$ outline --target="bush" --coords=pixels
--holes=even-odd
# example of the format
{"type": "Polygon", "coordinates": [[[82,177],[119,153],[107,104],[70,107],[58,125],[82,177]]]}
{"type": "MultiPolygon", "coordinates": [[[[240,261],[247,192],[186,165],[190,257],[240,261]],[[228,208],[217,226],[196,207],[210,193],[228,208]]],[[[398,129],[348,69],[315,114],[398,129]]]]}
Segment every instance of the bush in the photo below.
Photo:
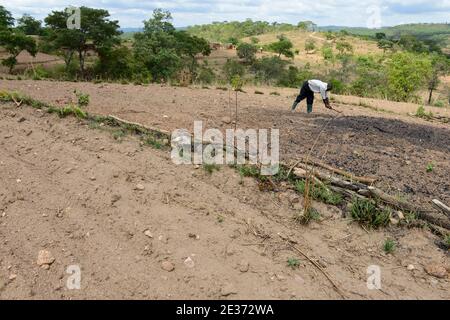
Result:
{"type": "MultiPolygon", "coordinates": [[[[332,191],[324,185],[320,184],[313,184],[315,185],[310,185],[310,189],[309,193],[314,200],[318,200],[327,204],[334,205],[338,205],[342,203],[343,199],[341,195],[332,191]]],[[[296,185],[296,190],[301,193],[305,193],[306,184],[304,180],[299,180],[296,185]]]]}
{"type": "Polygon", "coordinates": [[[216,76],[214,72],[211,68],[205,66],[200,68],[196,79],[197,82],[203,84],[211,84],[216,80],[216,76]]]}
{"type": "Polygon", "coordinates": [[[270,84],[277,83],[282,76],[286,72],[285,67],[288,63],[277,57],[263,57],[255,62],[252,67],[252,72],[255,73],[255,79],[264,83],[270,84]]]}
{"type": "Polygon", "coordinates": [[[238,76],[243,77],[245,74],[245,67],[237,61],[235,60],[228,59],[223,68],[226,78],[230,82],[233,77],[238,76]]]}
{"type": "Polygon", "coordinates": [[[237,54],[239,58],[244,60],[246,64],[251,64],[255,59],[257,51],[257,49],[255,45],[246,43],[241,43],[237,48],[237,54]]]}

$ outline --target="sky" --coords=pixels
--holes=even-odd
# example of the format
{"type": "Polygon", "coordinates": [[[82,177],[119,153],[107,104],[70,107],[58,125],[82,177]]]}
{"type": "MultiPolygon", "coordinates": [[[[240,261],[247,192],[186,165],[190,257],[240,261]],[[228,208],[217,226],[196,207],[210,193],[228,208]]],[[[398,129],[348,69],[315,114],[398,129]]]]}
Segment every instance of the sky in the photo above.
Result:
{"type": "Polygon", "coordinates": [[[142,0],[0,0],[0,4],[8,9],[17,18],[27,13],[41,20],[53,10],[61,10],[70,5],[107,9],[110,13],[112,19],[119,20],[121,28],[139,27],[143,25],[142,21],[148,19],[155,8],[162,8],[172,12],[173,22],[176,27],[210,23],[216,21],[242,21],[248,18],[273,22],[297,23],[301,21],[310,20],[321,26],[333,25],[359,27],[372,27],[390,26],[409,23],[440,22],[450,22],[450,0],[322,0],[318,1],[310,0],[194,0],[170,0],[164,1],[142,0]]]}

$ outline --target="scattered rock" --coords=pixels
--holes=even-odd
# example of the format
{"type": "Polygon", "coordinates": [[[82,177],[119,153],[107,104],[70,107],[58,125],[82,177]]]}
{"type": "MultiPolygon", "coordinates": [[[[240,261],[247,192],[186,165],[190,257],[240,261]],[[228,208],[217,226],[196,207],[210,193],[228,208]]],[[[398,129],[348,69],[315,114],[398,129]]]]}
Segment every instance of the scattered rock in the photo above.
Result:
{"type": "Polygon", "coordinates": [[[111,203],[113,205],[121,199],[121,195],[115,194],[112,196],[111,203]]]}
{"type": "Polygon", "coordinates": [[[445,267],[441,265],[429,265],[425,267],[425,270],[428,274],[437,278],[443,279],[447,277],[447,271],[445,267]]]}
{"type": "Polygon", "coordinates": [[[415,266],[411,264],[407,266],[407,270],[410,271],[411,271],[415,270],[415,266]]]}
{"type": "Polygon", "coordinates": [[[229,283],[225,285],[221,288],[221,296],[226,297],[235,294],[237,294],[237,291],[232,284],[229,283]]]}
{"type": "Polygon", "coordinates": [[[222,118],[222,122],[225,124],[230,124],[232,120],[231,119],[230,117],[226,116],[222,118]]]}
{"type": "Polygon", "coordinates": [[[66,170],[66,174],[68,174],[72,173],[74,169],[73,168],[69,168],[66,170]]]}
{"type": "Polygon", "coordinates": [[[239,270],[243,273],[245,273],[249,271],[249,262],[245,260],[242,260],[239,264],[239,270]]]}
{"type": "Polygon", "coordinates": [[[27,120],[26,119],[25,117],[20,117],[18,120],[19,123],[21,123],[27,120]]]}
{"type": "Polygon", "coordinates": [[[12,281],[16,279],[17,277],[17,275],[16,274],[12,274],[9,276],[9,280],[12,281]]]}
{"type": "Polygon", "coordinates": [[[191,269],[195,267],[195,263],[194,262],[191,258],[192,257],[188,257],[184,262],[184,264],[187,268],[191,269]]]}
{"type": "Polygon", "coordinates": [[[91,181],[95,181],[96,179],[97,178],[93,176],[91,177],[90,178],[91,181]]]}
{"type": "Polygon", "coordinates": [[[153,238],[153,235],[151,231],[147,229],[147,230],[144,231],[144,235],[150,238],[153,238]]]}
{"type": "Polygon", "coordinates": [[[145,190],[145,186],[141,184],[137,184],[135,188],[135,190],[139,191],[143,191],[145,190]]]}
{"type": "Polygon", "coordinates": [[[175,270],[175,266],[170,262],[168,261],[163,261],[161,265],[162,269],[168,272],[171,272],[175,270]]]}
{"type": "Polygon", "coordinates": [[[38,266],[41,266],[45,268],[45,266],[50,266],[55,260],[55,259],[49,251],[45,250],[41,250],[38,254],[37,263],[38,266]]]}

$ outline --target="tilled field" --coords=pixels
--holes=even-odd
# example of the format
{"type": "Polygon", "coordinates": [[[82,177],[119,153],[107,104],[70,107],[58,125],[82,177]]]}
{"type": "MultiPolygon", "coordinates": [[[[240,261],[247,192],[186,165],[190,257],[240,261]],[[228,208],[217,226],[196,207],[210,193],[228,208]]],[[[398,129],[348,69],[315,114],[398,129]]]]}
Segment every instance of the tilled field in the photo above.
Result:
{"type": "MultiPolygon", "coordinates": [[[[346,299],[421,299],[426,298],[449,299],[448,274],[440,279],[435,271],[448,267],[448,254],[436,246],[437,237],[425,230],[394,227],[379,231],[366,231],[343,217],[341,209],[316,203],[323,219],[308,226],[301,226],[291,219],[300,207],[298,195],[289,190],[278,193],[261,192],[253,179],[241,179],[235,171],[225,167],[211,175],[202,169],[171,164],[169,152],[143,147],[131,136],[118,143],[106,130],[90,129],[86,123],[70,118],[62,119],[31,108],[4,104],[0,108],[0,241],[0,298],[55,298],[60,299],[109,298],[268,299],[342,299],[323,275],[304,258],[287,246],[283,239],[290,238],[297,246],[319,262],[339,286],[346,299]],[[382,291],[367,290],[367,267],[378,264],[382,271],[382,291]],[[81,290],[69,290],[65,284],[69,276],[65,270],[72,265],[81,266],[81,290]],[[384,254],[382,246],[386,238],[395,238],[398,247],[393,255],[384,254]],[[297,258],[301,265],[293,268],[287,267],[287,260],[297,258]],[[50,256],[37,264],[38,254],[45,249],[50,256]]],[[[379,186],[424,205],[434,196],[449,202],[449,130],[444,124],[434,124],[400,115],[378,113],[364,108],[340,105],[345,114],[337,118],[318,104],[314,116],[287,112],[292,98],[264,95],[240,94],[241,104],[238,125],[244,128],[280,128],[283,159],[292,160],[308,152],[319,132],[324,130],[314,156],[358,174],[380,177],[379,186]],[[432,161],[435,165],[434,172],[426,173],[426,167],[432,161]]],[[[149,87],[20,81],[1,81],[0,89],[15,89],[38,99],[61,105],[69,101],[75,89],[91,94],[90,112],[116,115],[122,118],[165,129],[191,128],[194,120],[204,120],[208,127],[227,128],[229,120],[228,91],[153,86],[149,87]]]]}

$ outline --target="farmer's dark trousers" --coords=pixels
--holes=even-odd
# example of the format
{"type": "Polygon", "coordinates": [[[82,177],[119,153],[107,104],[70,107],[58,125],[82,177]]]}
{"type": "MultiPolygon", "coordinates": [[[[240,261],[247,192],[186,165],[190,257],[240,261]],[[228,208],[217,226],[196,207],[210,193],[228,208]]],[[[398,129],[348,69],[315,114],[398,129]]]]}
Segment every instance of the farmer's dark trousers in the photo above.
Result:
{"type": "Polygon", "coordinates": [[[310,89],[308,81],[306,81],[301,88],[300,93],[296,99],[295,101],[292,109],[295,110],[298,104],[306,98],[307,102],[308,113],[311,113],[313,108],[314,98],[314,92],[310,89]]]}

